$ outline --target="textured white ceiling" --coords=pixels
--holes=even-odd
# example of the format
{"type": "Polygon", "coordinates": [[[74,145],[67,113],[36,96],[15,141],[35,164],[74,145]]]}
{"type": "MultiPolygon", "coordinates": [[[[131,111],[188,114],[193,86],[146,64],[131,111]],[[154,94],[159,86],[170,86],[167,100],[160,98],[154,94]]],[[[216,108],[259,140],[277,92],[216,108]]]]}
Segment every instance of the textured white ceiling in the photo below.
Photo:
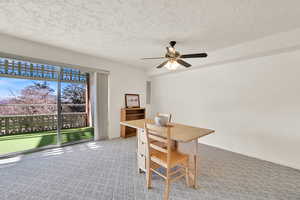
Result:
{"type": "MultiPolygon", "coordinates": [[[[211,52],[211,51],[277,33],[294,29],[300,26],[300,0],[294,0],[163,0],[143,1],[139,0],[0,0],[0,32],[22,38],[51,45],[126,63],[133,66],[153,68],[161,61],[141,61],[140,57],[162,56],[165,52],[165,48],[170,40],[178,40],[177,49],[182,53],[195,53],[203,51],[211,52]]],[[[201,62],[201,59],[194,59],[192,63],[201,62]]]]}

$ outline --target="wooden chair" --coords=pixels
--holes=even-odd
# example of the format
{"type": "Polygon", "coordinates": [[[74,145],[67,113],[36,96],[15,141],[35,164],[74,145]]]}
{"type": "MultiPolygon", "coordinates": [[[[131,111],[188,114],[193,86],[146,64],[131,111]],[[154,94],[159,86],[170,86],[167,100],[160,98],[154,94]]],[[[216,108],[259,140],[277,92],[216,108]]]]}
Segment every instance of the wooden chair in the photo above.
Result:
{"type": "Polygon", "coordinates": [[[146,139],[147,147],[146,152],[147,156],[146,163],[147,186],[150,190],[151,186],[152,174],[153,172],[165,179],[165,185],[164,200],[169,200],[170,183],[184,177],[186,178],[186,183],[189,187],[189,169],[188,162],[189,164],[189,159],[188,155],[183,154],[177,151],[176,149],[172,148],[171,133],[170,127],[161,127],[151,124],[145,123],[146,139]],[[162,167],[165,169],[165,174],[163,174],[156,169],[162,167]],[[161,143],[164,143],[166,147],[162,147],[154,142],[152,141],[157,141],[161,143]]]}
{"type": "Polygon", "coordinates": [[[164,117],[168,118],[168,122],[171,122],[171,114],[169,113],[161,113],[159,112],[155,115],[159,117],[164,117]]]}

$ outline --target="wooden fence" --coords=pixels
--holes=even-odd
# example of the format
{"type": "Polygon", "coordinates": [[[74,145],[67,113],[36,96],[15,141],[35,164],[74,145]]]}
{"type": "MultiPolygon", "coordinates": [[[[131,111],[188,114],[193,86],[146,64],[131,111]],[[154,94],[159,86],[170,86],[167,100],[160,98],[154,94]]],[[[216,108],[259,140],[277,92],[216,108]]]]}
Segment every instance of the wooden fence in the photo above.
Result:
{"type": "MultiPolygon", "coordinates": [[[[50,114],[52,115],[46,114],[48,115],[28,115],[0,116],[0,135],[7,135],[19,133],[32,133],[42,131],[57,130],[57,114],[50,114]]],[[[78,128],[87,126],[87,113],[62,113],[62,128],[78,128]]]]}

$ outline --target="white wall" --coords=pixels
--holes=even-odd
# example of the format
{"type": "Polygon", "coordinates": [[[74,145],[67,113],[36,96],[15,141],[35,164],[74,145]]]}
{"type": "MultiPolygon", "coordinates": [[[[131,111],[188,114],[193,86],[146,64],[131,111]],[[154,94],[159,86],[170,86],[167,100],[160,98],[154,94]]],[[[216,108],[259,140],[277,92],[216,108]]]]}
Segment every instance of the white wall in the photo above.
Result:
{"type": "Polygon", "coordinates": [[[30,57],[55,62],[71,64],[100,69],[107,70],[109,71],[109,99],[110,97],[109,106],[109,137],[113,138],[121,136],[119,132],[120,128],[119,124],[120,118],[120,108],[124,106],[124,93],[137,93],[141,95],[141,105],[145,106],[146,73],[144,71],[139,69],[130,67],[122,64],[91,56],[63,49],[45,45],[0,34],[0,52],[9,54],[13,54],[21,56],[30,57]]]}
{"type": "MultiPolygon", "coordinates": [[[[288,50],[280,51],[274,51],[264,54],[230,61],[188,71],[152,77],[152,107],[153,113],[159,112],[170,112],[176,122],[217,130],[215,134],[202,138],[200,142],[243,154],[300,169],[300,77],[300,50],[295,47],[288,50]]],[[[240,55],[247,50],[246,46],[240,45],[234,55],[240,55]]],[[[268,43],[259,40],[262,48],[268,43]]]]}

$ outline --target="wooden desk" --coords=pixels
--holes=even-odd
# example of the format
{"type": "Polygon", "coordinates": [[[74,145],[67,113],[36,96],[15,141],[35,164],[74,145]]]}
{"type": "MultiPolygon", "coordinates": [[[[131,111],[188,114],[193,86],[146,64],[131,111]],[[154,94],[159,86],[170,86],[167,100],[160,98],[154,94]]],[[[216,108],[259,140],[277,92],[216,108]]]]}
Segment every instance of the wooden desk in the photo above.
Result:
{"type": "MultiPolygon", "coordinates": [[[[193,173],[190,174],[190,176],[193,180],[193,185],[196,189],[197,185],[197,179],[198,171],[197,173],[198,163],[198,139],[202,137],[210,134],[215,132],[214,130],[194,127],[175,123],[171,123],[172,127],[171,128],[171,139],[174,140],[179,151],[182,151],[189,154],[193,161],[193,167],[194,165],[193,173]],[[191,146],[186,144],[191,144],[191,142],[193,146],[191,151],[191,146]]],[[[126,126],[138,129],[137,130],[137,156],[138,170],[146,172],[146,147],[145,143],[146,141],[146,137],[144,129],[144,124],[146,120],[148,124],[149,123],[153,123],[153,120],[147,119],[140,119],[142,120],[123,121],[119,124],[126,126]]]]}

